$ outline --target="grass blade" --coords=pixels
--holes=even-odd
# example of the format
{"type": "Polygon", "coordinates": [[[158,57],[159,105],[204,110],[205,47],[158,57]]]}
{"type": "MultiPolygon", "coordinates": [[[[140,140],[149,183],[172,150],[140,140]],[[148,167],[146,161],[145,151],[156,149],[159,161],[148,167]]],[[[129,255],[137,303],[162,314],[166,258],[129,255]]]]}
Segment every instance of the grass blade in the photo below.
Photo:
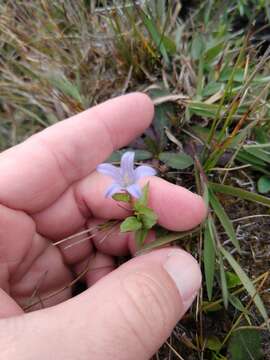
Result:
{"type": "Polygon", "coordinates": [[[136,254],[136,255],[140,255],[141,254],[159,247],[162,246],[169,244],[174,241],[177,240],[184,239],[193,236],[199,232],[200,228],[200,227],[197,228],[191,231],[179,232],[173,232],[163,236],[158,237],[155,241],[148,244],[145,244],[136,254]]]}
{"type": "Polygon", "coordinates": [[[219,258],[220,272],[220,276],[221,284],[222,294],[224,305],[224,306],[227,310],[228,306],[228,300],[229,296],[227,283],[225,271],[223,259],[220,253],[219,254],[219,258]]]}
{"type": "Polygon", "coordinates": [[[210,187],[209,192],[209,200],[212,207],[215,213],[223,227],[230,239],[233,244],[239,252],[241,251],[239,242],[236,236],[236,234],[231,221],[228,216],[220,202],[213,192],[210,187]]]}
{"type": "Polygon", "coordinates": [[[70,82],[64,75],[55,73],[55,74],[48,76],[47,79],[52,86],[53,86],[63,93],[63,94],[72,98],[79,102],[81,105],[82,103],[82,99],[79,91],[76,85],[75,84],[70,82]]]}
{"type": "Polygon", "coordinates": [[[215,240],[212,228],[213,224],[210,216],[207,221],[205,226],[204,237],[204,250],[203,254],[204,262],[204,274],[205,272],[206,285],[207,293],[209,301],[211,301],[212,297],[214,279],[215,267],[215,240]]]}
{"type": "Polygon", "coordinates": [[[154,19],[152,19],[149,15],[145,13],[141,10],[140,12],[142,20],[151,37],[157,48],[161,54],[163,58],[166,63],[169,63],[169,58],[165,47],[163,41],[162,36],[161,36],[159,31],[157,28],[156,24],[154,23],[154,19]]]}
{"type": "Polygon", "coordinates": [[[265,206],[270,207],[270,198],[251,192],[232,186],[214,183],[209,183],[209,186],[210,184],[212,190],[225,194],[238,197],[244,200],[246,200],[258,203],[265,206]]]}
{"type": "Polygon", "coordinates": [[[255,304],[258,310],[263,318],[267,323],[268,319],[268,316],[264,305],[252,282],[241,267],[230,253],[226,251],[223,247],[220,247],[220,250],[224,257],[228,262],[240,279],[243,285],[251,297],[252,297],[255,304]]]}

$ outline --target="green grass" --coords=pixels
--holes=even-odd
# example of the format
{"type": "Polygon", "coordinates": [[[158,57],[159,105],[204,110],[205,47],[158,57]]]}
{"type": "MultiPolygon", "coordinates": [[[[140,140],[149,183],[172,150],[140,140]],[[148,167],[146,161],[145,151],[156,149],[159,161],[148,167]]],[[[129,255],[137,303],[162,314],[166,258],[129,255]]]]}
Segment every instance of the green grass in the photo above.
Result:
{"type": "MultiPolygon", "coordinates": [[[[135,90],[146,91],[157,105],[152,129],[134,147],[138,160],[147,160],[158,166],[161,176],[170,181],[185,186],[203,195],[210,209],[206,223],[193,232],[180,234],[161,234],[156,243],[146,246],[145,250],[176,240],[199,260],[205,275],[203,288],[197,302],[155,358],[216,359],[258,359],[263,351],[265,360],[270,349],[267,345],[267,332],[269,300],[269,245],[270,135],[269,88],[270,72],[269,51],[260,54],[260,42],[254,42],[254,34],[260,33],[252,21],[261,13],[267,26],[270,8],[266,1],[209,1],[195,3],[183,19],[183,9],[178,1],[145,1],[143,6],[139,1],[63,1],[34,0],[27,2],[18,0],[0,3],[0,145],[2,150],[23,140],[33,133],[106,99],[135,90]],[[234,25],[240,15],[250,17],[250,24],[235,31],[234,25]],[[248,330],[247,343],[236,340],[248,330]],[[255,353],[245,353],[243,348],[258,349],[255,353]]],[[[112,160],[117,162],[120,154],[116,152],[112,160]]]]}

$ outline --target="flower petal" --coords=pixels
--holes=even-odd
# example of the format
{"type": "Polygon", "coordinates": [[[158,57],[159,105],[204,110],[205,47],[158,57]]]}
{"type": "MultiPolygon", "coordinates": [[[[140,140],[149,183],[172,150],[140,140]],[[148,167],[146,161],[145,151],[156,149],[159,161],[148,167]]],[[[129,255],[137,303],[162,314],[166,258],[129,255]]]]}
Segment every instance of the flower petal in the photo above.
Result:
{"type": "Polygon", "coordinates": [[[136,198],[139,198],[142,194],[140,187],[136,184],[131,184],[133,185],[128,186],[126,189],[127,192],[131,195],[136,198]]]}
{"type": "Polygon", "coordinates": [[[98,165],[96,169],[98,172],[104,175],[109,176],[115,180],[116,182],[120,182],[121,181],[120,170],[119,168],[111,164],[107,163],[103,163],[103,164],[98,165]]]}
{"type": "Polygon", "coordinates": [[[105,194],[106,199],[108,197],[112,197],[115,193],[119,192],[124,189],[118,184],[114,183],[113,184],[109,186],[105,193],[105,194]]]}
{"type": "Polygon", "coordinates": [[[135,170],[135,178],[137,182],[140,178],[147,176],[152,176],[156,175],[156,171],[151,167],[146,165],[144,165],[137,167],[135,170]]]}
{"type": "Polygon", "coordinates": [[[130,183],[134,182],[135,178],[134,165],[134,161],[135,153],[130,151],[128,151],[124,153],[121,158],[121,176],[124,177],[128,176],[129,181],[130,183]]]}

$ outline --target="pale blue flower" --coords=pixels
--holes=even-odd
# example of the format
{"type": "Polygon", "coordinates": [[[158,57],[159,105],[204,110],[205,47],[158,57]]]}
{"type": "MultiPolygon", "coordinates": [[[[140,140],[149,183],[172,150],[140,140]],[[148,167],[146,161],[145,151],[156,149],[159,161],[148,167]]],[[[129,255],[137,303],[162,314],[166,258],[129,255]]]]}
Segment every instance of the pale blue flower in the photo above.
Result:
{"type": "Polygon", "coordinates": [[[122,191],[126,191],[135,198],[138,198],[142,195],[141,190],[138,184],[138,180],[146,176],[152,176],[156,174],[156,171],[152,167],[144,165],[138,167],[134,169],[134,159],[135,153],[130,151],[123,153],[121,160],[121,164],[120,168],[108,163],[105,163],[98,165],[97,170],[98,172],[111,177],[114,181],[109,187],[105,193],[105,197],[110,197],[117,193],[122,191]]]}

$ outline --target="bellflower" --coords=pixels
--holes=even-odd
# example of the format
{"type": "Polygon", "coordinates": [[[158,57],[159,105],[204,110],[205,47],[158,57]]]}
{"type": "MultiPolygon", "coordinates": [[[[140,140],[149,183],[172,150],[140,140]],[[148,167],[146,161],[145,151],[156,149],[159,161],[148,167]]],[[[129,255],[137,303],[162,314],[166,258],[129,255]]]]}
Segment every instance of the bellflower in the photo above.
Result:
{"type": "Polygon", "coordinates": [[[134,160],[135,152],[127,151],[122,155],[120,168],[108,163],[105,163],[98,165],[97,170],[100,173],[108,176],[112,178],[113,182],[108,188],[105,193],[105,197],[112,197],[116,193],[123,191],[127,192],[132,196],[136,198],[140,197],[142,193],[140,188],[138,184],[138,180],[146,176],[152,176],[156,174],[156,171],[152,167],[144,165],[134,168],[134,160]]]}

